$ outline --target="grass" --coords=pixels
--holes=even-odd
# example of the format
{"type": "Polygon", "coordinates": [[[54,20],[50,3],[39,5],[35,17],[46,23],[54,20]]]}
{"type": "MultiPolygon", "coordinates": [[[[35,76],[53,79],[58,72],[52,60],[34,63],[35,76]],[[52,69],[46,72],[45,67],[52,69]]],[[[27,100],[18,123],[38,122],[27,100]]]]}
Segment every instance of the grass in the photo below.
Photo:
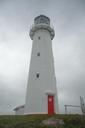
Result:
{"type": "Polygon", "coordinates": [[[85,117],[84,117],[80,115],[56,115],[52,116],[44,115],[28,115],[18,116],[13,115],[9,116],[0,116],[0,128],[85,128],[85,117]],[[53,117],[57,119],[62,119],[64,121],[65,125],[56,127],[57,126],[49,126],[41,125],[41,122],[46,119],[51,118],[49,117],[53,117]]]}

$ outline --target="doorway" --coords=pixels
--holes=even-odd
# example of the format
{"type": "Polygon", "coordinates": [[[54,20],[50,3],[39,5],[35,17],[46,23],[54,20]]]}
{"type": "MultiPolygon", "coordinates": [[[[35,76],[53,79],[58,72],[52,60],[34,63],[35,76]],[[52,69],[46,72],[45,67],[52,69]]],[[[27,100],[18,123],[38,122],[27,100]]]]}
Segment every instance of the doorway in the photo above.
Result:
{"type": "Polygon", "coordinates": [[[48,115],[53,115],[55,113],[54,110],[54,95],[48,95],[48,115]]]}

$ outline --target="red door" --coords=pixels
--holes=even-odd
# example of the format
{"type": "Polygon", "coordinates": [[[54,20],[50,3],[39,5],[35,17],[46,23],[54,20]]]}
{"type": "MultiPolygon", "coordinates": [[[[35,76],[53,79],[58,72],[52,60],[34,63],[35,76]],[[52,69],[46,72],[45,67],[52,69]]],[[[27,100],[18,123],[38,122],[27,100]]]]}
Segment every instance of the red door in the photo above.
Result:
{"type": "Polygon", "coordinates": [[[50,115],[54,114],[54,96],[52,95],[48,95],[48,114],[50,115]]]}

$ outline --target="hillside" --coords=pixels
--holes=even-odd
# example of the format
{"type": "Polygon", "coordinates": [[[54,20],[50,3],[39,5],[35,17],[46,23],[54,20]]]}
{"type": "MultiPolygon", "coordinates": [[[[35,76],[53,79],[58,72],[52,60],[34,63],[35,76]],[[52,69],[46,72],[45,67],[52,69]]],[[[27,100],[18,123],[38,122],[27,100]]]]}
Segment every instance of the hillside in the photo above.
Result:
{"type": "Polygon", "coordinates": [[[56,115],[52,116],[44,115],[37,115],[17,116],[12,115],[10,116],[0,116],[0,128],[85,128],[85,117],[78,115],[56,115]],[[61,119],[65,122],[64,123],[63,125],[53,126],[55,125],[51,126],[42,124],[43,119],[44,120],[51,119],[49,118],[57,119],[61,119]]]}

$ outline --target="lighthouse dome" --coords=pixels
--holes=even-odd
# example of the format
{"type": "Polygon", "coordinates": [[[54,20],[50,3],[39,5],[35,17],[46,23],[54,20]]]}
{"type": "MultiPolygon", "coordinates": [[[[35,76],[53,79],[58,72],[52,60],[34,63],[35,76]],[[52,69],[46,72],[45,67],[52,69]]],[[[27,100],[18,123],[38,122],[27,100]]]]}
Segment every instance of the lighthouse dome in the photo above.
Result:
{"type": "Polygon", "coordinates": [[[37,24],[41,24],[42,23],[50,25],[50,20],[47,16],[43,15],[39,15],[41,16],[37,16],[34,20],[34,23],[37,24]]]}

